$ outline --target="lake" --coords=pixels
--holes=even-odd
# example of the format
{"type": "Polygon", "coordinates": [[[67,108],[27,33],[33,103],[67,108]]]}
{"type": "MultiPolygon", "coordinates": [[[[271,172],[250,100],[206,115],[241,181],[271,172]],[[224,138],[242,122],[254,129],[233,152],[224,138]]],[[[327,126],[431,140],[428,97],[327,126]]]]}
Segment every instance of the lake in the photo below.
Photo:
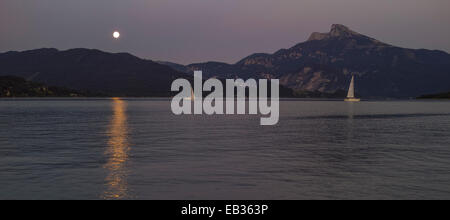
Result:
{"type": "Polygon", "coordinates": [[[280,121],[278,125],[265,127],[259,125],[261,116],[254,115],[176,116],[171,113],[169,99],[0,99],[0,199],[244,199],[450,199],[450,101],[370,101],[358,103],[349,103],[338,101],[285,100],[280,103],[280,121]]]}

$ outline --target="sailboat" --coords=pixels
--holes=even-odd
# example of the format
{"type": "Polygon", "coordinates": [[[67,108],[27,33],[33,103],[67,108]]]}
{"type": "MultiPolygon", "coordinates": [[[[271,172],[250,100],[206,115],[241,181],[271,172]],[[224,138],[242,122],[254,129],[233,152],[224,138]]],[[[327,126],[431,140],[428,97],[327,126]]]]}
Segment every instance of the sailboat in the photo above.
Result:
{"type": "Polygon", "coordinates": [[[360,99],[355,97],[355,93],[354,84],[355,84],[354,80],[355,78],[353,74],[349,89],[347,97],[345,100],[347,102],[357,102],[361,101],[360,99]]]}

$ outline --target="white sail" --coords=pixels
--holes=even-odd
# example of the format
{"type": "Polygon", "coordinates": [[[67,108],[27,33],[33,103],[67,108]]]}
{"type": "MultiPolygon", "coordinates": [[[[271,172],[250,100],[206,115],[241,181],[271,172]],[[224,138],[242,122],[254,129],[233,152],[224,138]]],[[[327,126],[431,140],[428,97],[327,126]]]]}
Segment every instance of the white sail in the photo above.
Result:
{"type": "Polygon", "coordinates": [[[347,98],[355,98],[354,85],[354,76],[352,76],[352,78],[348,92],[347,98]]]}

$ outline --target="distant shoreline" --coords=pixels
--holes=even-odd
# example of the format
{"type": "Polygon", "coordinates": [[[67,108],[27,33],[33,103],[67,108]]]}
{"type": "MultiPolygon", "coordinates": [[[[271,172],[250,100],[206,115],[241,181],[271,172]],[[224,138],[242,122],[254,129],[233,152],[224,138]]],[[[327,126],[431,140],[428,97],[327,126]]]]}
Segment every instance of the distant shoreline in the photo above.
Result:
{"type": "MultiPolygon", "coordinates": [[[[78,97],[0,97],[0,101],[94,101],[113,100],[114,98],[118,98],[131,101],[136,100],[162,101],[171,101],[173,97],[84,97],[80,96],[78,97]]],[[[419,101],[450,101],[450,99],[444,98],[418,98],[414,99],[408,98],[400,98],[396,99],[390,98],[376,98],[372,99],[363,99],[362,102],[399,102],[412,101],[410,102],[419,101]]],[[[344,103],[344,99],[336,98],[280,98],[279,101],[289,101],[296,102],[294,101],[313,102],[340,102],[344,103]]]]}
{"type": "Polygon", "coordinates": [[[450,92],[446,92],[448,93],[442,93],[434,94],[424,95],[417,98],[418,99],[436,99],[441,100],[450,99],[450,92]]]}

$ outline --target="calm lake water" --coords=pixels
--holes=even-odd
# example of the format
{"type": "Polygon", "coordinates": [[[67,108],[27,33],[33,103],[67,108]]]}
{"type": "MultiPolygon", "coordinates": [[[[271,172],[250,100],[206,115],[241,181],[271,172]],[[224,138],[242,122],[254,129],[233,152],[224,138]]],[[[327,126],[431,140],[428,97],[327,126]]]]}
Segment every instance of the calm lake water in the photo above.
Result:
{"type": "Polygon", "coordinates": [[[127,99],[123,100],[101,99],[76,100],[72,99],[2,99],[0,103],[0,199],[278,199],[450,199],[450,101],[393,101],[350,103],[331,101],[282,101],[280,122],[277,126],[263,127],[259,125],[259,116],[175,116],[171,113],[169,101],[164,99],[127,99]]]}

